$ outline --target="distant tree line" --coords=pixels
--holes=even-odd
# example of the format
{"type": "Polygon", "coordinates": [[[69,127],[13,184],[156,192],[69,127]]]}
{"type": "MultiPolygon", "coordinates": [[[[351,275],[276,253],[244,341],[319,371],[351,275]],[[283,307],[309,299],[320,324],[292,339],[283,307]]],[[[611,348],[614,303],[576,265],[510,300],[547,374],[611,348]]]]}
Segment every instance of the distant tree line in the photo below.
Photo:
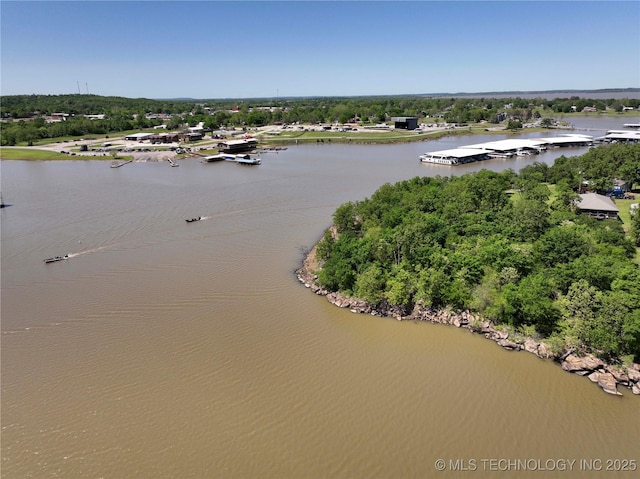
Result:
{"type": "Polygon", "coordinates": [[[541,98],[531,99],[516,98],[502,99],[493,98],[405,96],[295,98],[289,99],[199,100],[157,100],[140,98],[104,97],[96,95],[73,94],[69,95],[26,95],[2,96],[0,103],[0,116],[4,121],[2,125],[2,145],[12,145],[44,139],[68,136],[82,136],[147,128],[160,124],[161,120],[149,119],[162,114],[169,118],[166,122],[168,128],[177,129],[201,123],[212,130],[224,127],[253,127],[282,123],[344,123],[355,121],[362,123],[382,123],[399,116],[416,116],[420,118],[431,118],[439,122],[462,123],[486,121],[497,124],[508,118],[513,127],[542,116],[579,110],[588,105],[602,111],[607,109],[621,111],[624,106],[640,108],[640,99],[593,100],[576,97],[549,100],[541,98]],[[43,118],[54,113],[65,113],[70,116],[64,122],[46,123],[43,118]],[[106,115],[104,120],[89,120],[83,115],[106,115]]]}
{"type": "MultiPolygon", "coordinates": [[[[639,162],[640,145],[597,148],[582,159],[565,159],[547,170],[539,164],[525,168],[519,175],[510,170],[497,173],[485,170],[457,177],[418,177],[392,185],[384,184],[370,198],[341,205],[333,215],[335,231],[327,230],[317,249],[322,266],[317,279],[324,288],[355,296],[376,305],[389,304],[403,308],[409,313],[417,303],[437,308],[450,307],[476,311],[500,324],[508,325],[524,334],[544,336],[558,350],[575,348],[612,359],[631,354],[640,359],[640,271],[633,259],[637,252],[633,236],[626,235],[620,222],[612,220],[598,221],[575,211],[576,192],[566,186],[585,172],[582,168],[596,157],[616,165],[606,172],[589,171],[608,178],[639,162]],[[546,181],[557,176],[565,183],[552,195],[546,181]]],[[[633,225],[637,245],[640,220],[633,225]]]]}

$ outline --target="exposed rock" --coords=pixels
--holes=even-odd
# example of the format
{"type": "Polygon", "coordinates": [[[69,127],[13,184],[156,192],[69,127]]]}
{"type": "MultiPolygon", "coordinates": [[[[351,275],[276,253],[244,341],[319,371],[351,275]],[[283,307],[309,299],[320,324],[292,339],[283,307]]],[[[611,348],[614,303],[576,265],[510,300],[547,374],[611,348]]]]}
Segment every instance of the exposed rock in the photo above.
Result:
{"type": "Polygon", "coordinates": [[[414,305],[413,310],[387,304],[379,304],[374,307],[365,301],[343,296],[342,294],[325,290],[317,282],[317,273],[319,266],[315,259],[315,246],[309,254],[296,274],[300,282],[316,294],[325,296],[328,301],[341,308],[348,308],[351,312],[381,317],[388,317],[400,320],[409,319],[434,323],[452,325],[482,334],[504,348],[511,350],[525,350],[547,360],[553,357],[560,362],[563,370],[587,377],[609,394],[621,395],[617,389],[618,384],[626,386],[632,390],[633,394],[640,395],[640,364],[634,362],[630,368],[619,369],[609,365],[591,355],[579,357],[572,348],[560,356],[553,354],[550,347],[545,343],[530,337],[518,342],[509,339],[509,331],[497,328],[491,321],[476,316],[467,310],[455,312],[447,310],[439,310],[419,304],[414,305]]]}
{"type": "Polygon", "coordinates": [[[547,345],[546,343],[542,342],[539,344],[538,351],[538,355],[540,358],[547,359],[552,357],[552,353],[550,349],[547,345]]]}
{"type": "Polygon", "coordinates": [[[628,375],[623,371],[615,367],[609,367],[605,369],[607,370],[606,371],[612,374],[618,384],[627,385],[628,385],[629,379],[628,375]]]}
{"type": "Polygon", "coordinates": [[[507,331],[499,330],[492,329],[489,333],[485,335],[486,337],[497,342],[508,338],[508,333],[507,331]]]}
{"type": "Polygon", "coordinates": [[[540,343],[537,341],[531,338],[527,338],[524,342],[524,349],[529,352],[538,355],[538,351],[540,343]]]}
{"type": "Polygon", "coordinates": [[[591,355],[580,357],[574,354],[569,354],[564,360],[561,365],[562,369],[566,371],[578,373],[581,372],[591,372],[604,367],[605,363],[591,355]]]}
{"type": "Polygon", "coordinates": [[[508,339],[502,339],[498,341],[496,343],[506,349],[515,350],[519,350],[522,348],[519,344],[512,341],[508,339]]]}
{"type": "Polygon", "coordinates": [[[628,379],[632,382],[636,383],[640,382],[640,371],[637,370],[633,368],[627,368],[627,373],[628,379]]]}
{"type": "Polygon", "coordinates": [[[615,379],[611,373],[599,373],[597,381],[598,385],[606,392],[610,394],[617,395],[622,395],[617,389],[617,384],[615,379]]]}
{"type": "Polygon", "coordinates": [[[491,333],[492,330],[493,332],[493,326],[491,322],[489,321],[482,321],[478,324],[480,324],[479,328],[479,332],[483,334],[487,334],[491,333]]]}

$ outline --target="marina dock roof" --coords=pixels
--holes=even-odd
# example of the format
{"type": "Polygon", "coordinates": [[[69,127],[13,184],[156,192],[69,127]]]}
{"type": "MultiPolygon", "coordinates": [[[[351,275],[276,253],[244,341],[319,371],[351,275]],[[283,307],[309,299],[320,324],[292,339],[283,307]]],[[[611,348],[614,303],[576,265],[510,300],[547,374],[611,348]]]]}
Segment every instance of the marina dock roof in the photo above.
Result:
{"type": "Polygon", "coordinates": [[[427,154],[435,157],[450,158],[456,158],[458,159],[467,158],[479,155],[483,155],[488,152],[484,149],[468,147],[461,147],[459,148],[430,152],[427,154]]]}
{"type": "MultiPolygon", "coordinates": [[[[421,161],[432,163],[449,164],[449,165],[465,163],[471,161],[482,160],[497,156],[506,157],[517,155],[527,155],[540,153],[548,147],[575,146],[585,146],[593,144],[594,138],[588,135],[576,134],[562,134],[555,137],[541,138],[507,139],[470,145],[453,149],[426,153],[420,156],[421,161]]],[[[637,135],[640,140],[640,133],[631,130],[627,135],[637,135]]]]}
{"type": "Polygon", "coordinates": [[[519,149],[535,149],[546,146],[557,146],[578,143],[588,143],[593,141],[593,137],[585,135],[571,134],[567,134],[556,137],[532,139],[508,139],[472,145],[469,145],[470,148],[479,148],[499,152],[517,151],[519,149]]]}
{"type": "Polygon", "coordinates": [[[485,150],[506,152],[507,151],[515,151],[524,148],[530,148],[534,149],[544,145],[545,141],[538,139],[508,139],[504,140],[501,140],[472,145],[465,148],[475,148],[485,150]]]}
{"type": "Polygon", "coordinates": [[[632,130],[609,130],[605,136],[598,138],[598,140],[605,141],[615,141],[613,140],[622,141],[627,141],[636,142],[640,141],[640,131],[632,130]]]}
{"type": "Polygon", "coordinates": [[[540,139],[545,142],[545,144],[552,146],[560,146],[574,144],[587,144],[593,142],[593,137],[586,135],[570,134],[555,137],[547,138],[540,139]]]}

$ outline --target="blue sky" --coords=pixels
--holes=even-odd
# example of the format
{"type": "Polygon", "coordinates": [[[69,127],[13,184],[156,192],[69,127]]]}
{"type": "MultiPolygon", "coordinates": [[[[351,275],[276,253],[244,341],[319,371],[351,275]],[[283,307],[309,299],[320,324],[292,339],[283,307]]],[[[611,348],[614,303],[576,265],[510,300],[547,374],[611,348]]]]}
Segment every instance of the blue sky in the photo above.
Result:
{"type": "Polygon", "coordinates": [[[63,94],[89,91],[93,94],[153,98],[226,98],[377,95],[640,87],[640,2],[552,1],[443,2],[427,1],[282,1],[195,1],[38,2],[1,0],[0,94],[63,94]]]}

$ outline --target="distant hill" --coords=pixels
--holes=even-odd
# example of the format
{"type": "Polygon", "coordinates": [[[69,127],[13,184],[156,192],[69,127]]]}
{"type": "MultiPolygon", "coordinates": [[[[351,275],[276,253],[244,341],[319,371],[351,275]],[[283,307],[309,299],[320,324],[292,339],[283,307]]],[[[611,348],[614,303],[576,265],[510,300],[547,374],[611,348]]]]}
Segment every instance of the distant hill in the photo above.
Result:
{"type": "Polygon", "coordinates": [[[525,98],[542,98],[549,99],[574,97],[600,99],[640,98],[640,88],[611,88],[609,89],[585,90],[570,90],[572,89],[558,90],[524,91],[506,91],[482,92],[470,93],[466,92],[450,93],[430,93],[421,95],[427,97],[463,97],[476,98],[480,97],[489,98],[512,98],[516,97],[525,98]]]}

